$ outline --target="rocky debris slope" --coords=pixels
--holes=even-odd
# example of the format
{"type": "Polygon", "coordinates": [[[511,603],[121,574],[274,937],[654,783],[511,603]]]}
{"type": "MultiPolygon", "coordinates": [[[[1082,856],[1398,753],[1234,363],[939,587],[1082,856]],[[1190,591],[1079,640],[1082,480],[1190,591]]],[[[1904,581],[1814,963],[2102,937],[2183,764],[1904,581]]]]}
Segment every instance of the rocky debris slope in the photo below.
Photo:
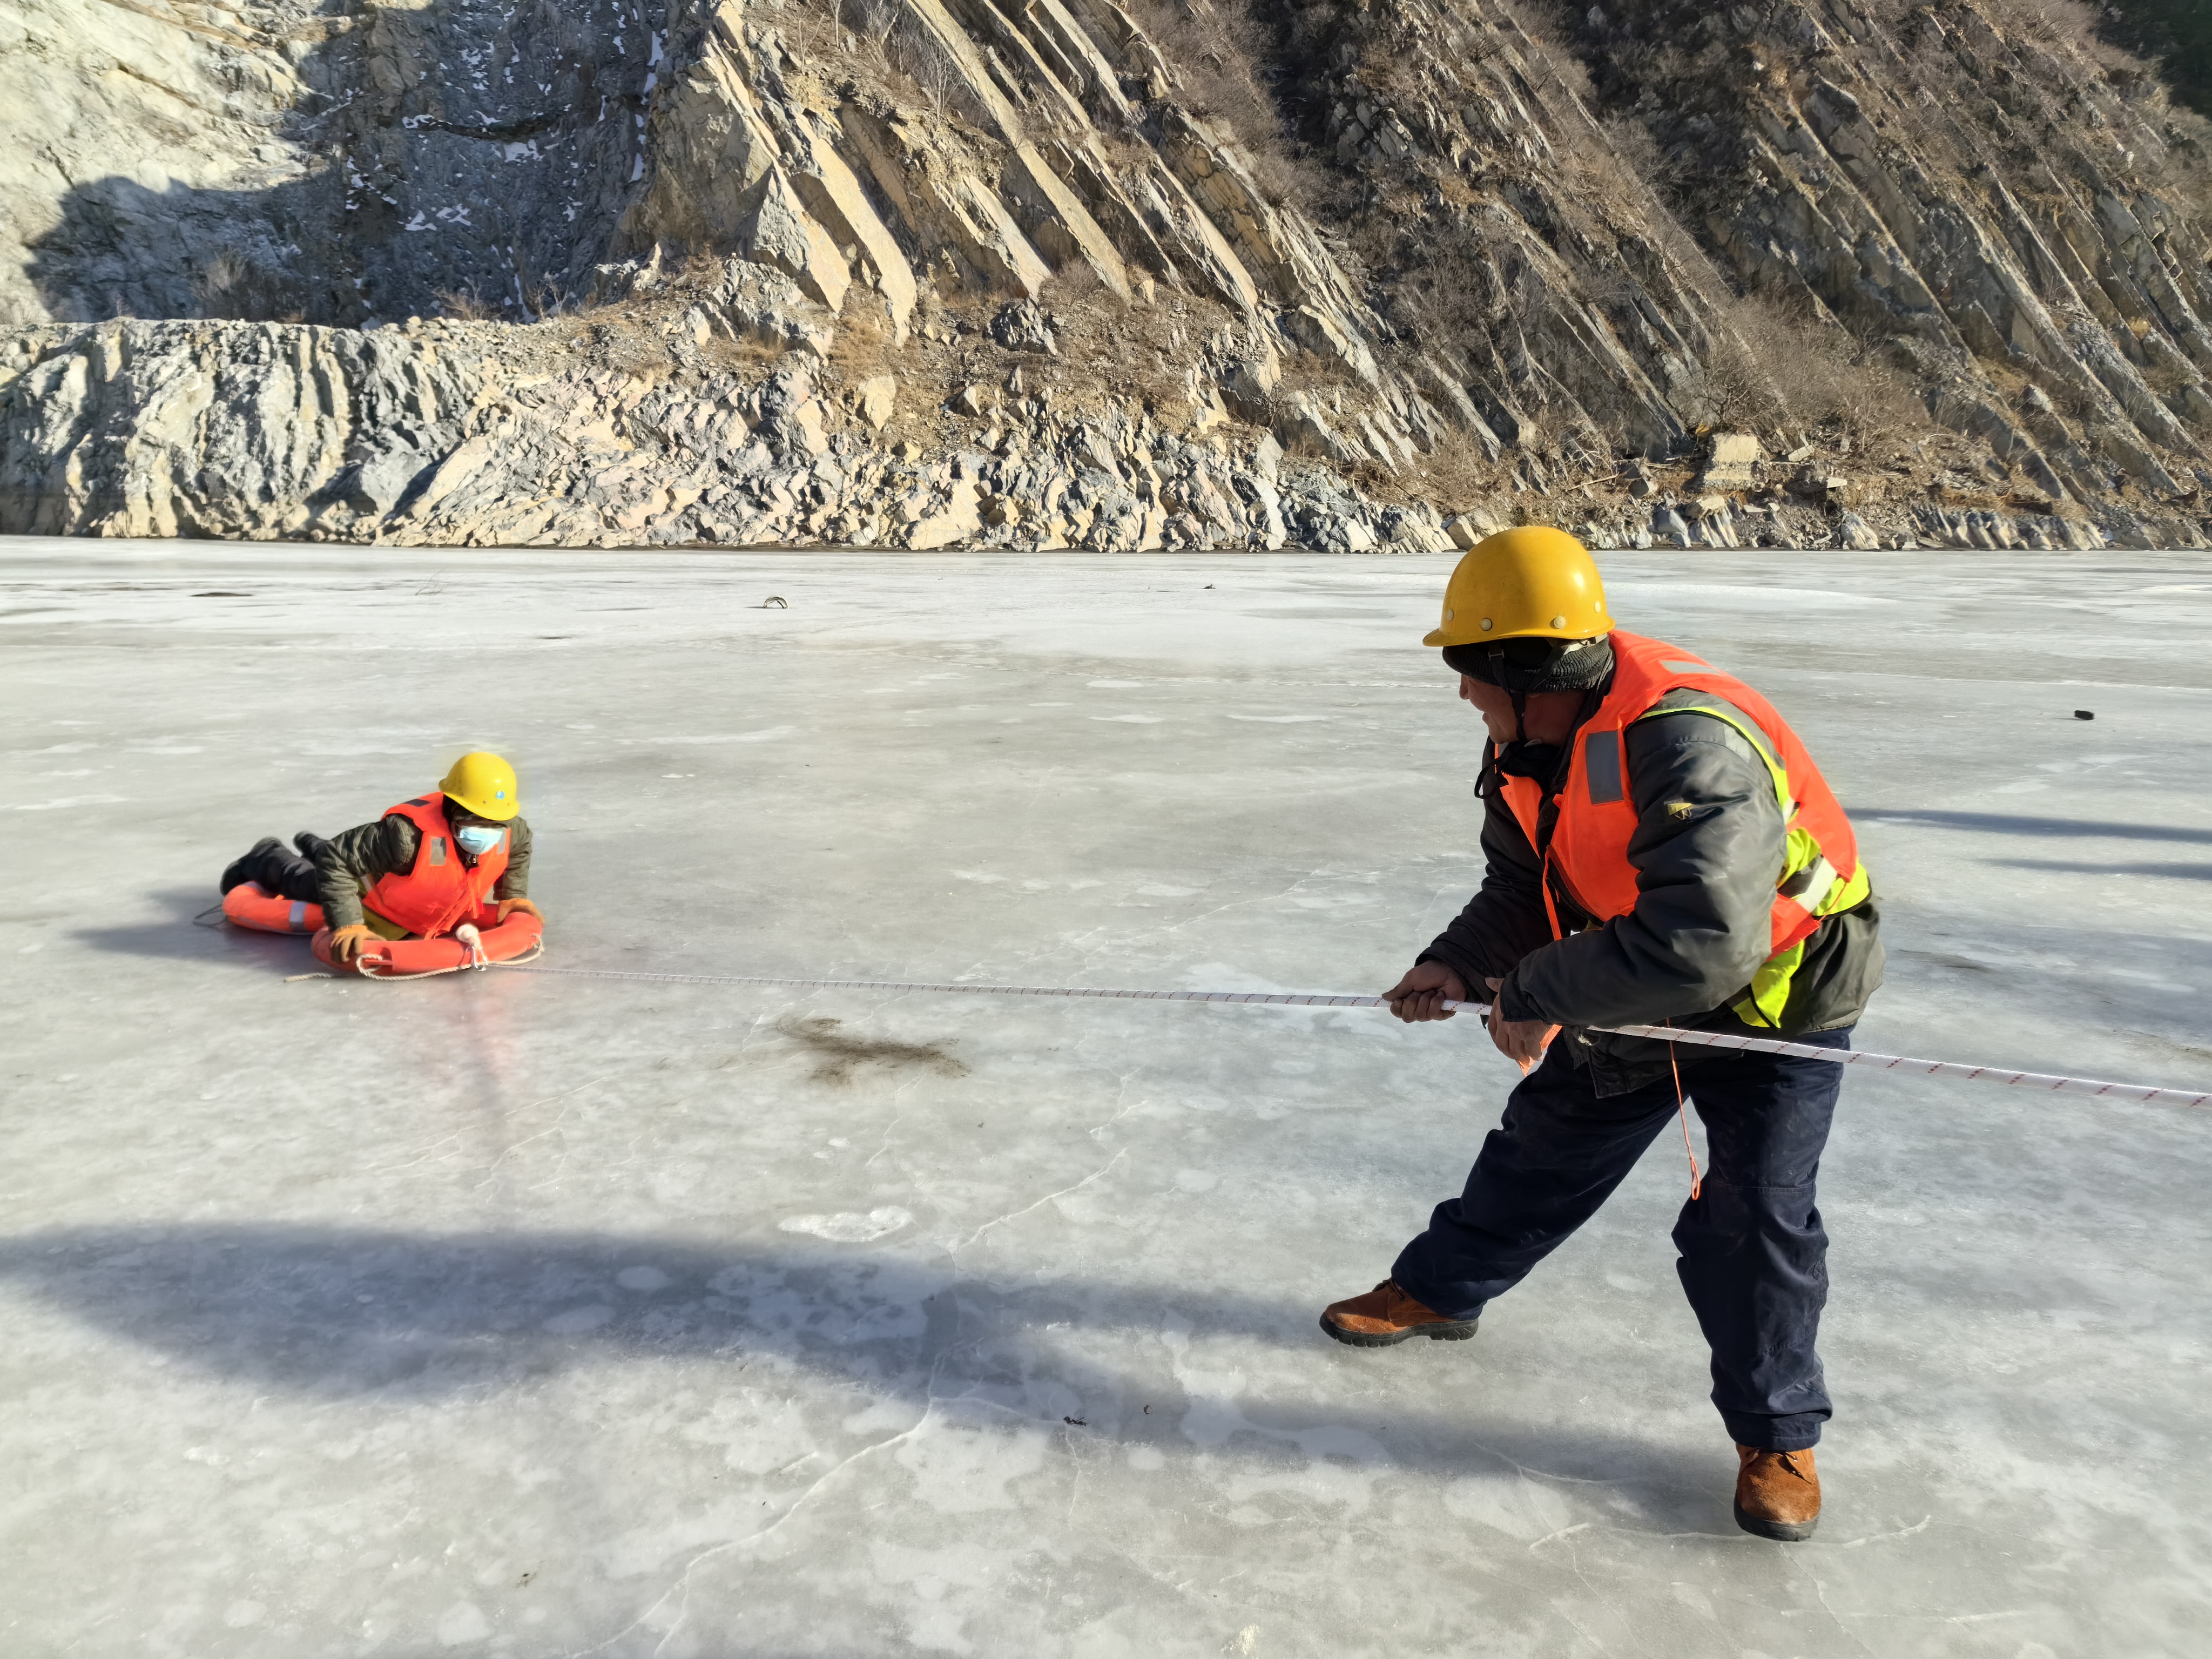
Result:
{"type": "Polygon", "coordinates": [[[1121,551],[1157,547],[1267,550],[1294,543],[1348,552],[1453,545],[1432,509],[1364,500],[1323,468],[1290,465],[1273,436],[1178,435],[1142,414],[1064,415],[1049,397],[971,386],[967,415],[901,415],[894,376],[852,380],[805,351],[749,369],[713,365],[694,349],[669,374],[639,375],[621,351],[497,324],[440,322],[365,332],[309,325],[138,321],[41,329],[0,364],[15,398],[0,489],[0,524],[15,532],[142,536],[213,535],[472,545],[779,544],[819,543],[933,550],[958,544],[1121,551]],[[883,439],[899,428],[926,431],[935,441],[883,439]]]}
{"type": "MultiPolygon", "coordinates": [[[[1620,447],[1662,456],[1681,447],[1711,413],[1706,367],[1723,349],[1729,320],[1698,285],[1704,258],[1674,228],[1660,200],[1634,176],[1556,63],[1555,55],[1509,8],[1468,0],[1462,3],[1306,7],[1286,11],[1285,56],[1304,71],[1296,88],[1308,140],[1347,175],[1342,190],[1393,337],[1420,350],[1414,362],[1461,410],[1484,452],[1558,450],[1578,471],[1589,471],[1620,447]]],[[[1541,462],[1515,468],[1517,482],[1540,490],[1548,481],[1541,462]]]]}
{"type": "Polygon", "coordinates": [[[1795,301],[1823,326],[1879,339],[1928,391],[1929,410],[1942,424],[1981,439],[2020,482],[2055,501],[2137,493],[2154,502],[2193,501],[2211,425],[2212,232],[2200,210],[2212,194],[2205,153],[2139,80],[2108,76],[2037,14],[1963,5],[1913,9],[1832,0],[1816,9],[1792,2],[1764,13],[1660,4],[1616,23],[1598,9],[1584,15],[1577,42],[1607,94],[1652,132],[1673,168],[1695,167],[1699,183],[1688,193],[1709,241],[1743,288],[1795,301]]]}
{"type": "Polygon", "coordinates": [[[1302,66],[1305,135],[1359,177],[1387,312],[1402,336],[1470,344],[1467,378],[1509,432],[1534,418],[1590,449],[1601,436],[1644,447],[1681,428],[1757,422],[1779,434],[1825,425],[1905,448],[1924,417],[1976,441],[1984,488],[2055,511],[2127,505],[2116,527],[2193,538],[2212,412],[2208,166],[2201,123],[2177,114],[2139,70],[2109,65],[2052,25],[2058,8],[1968,3],[1905,9],[1855,0],[1722,9],[1668,3],[1559,9],[1575,55],[1547,51],[1506,7],[1462,3],[1293,9],[1285,52],[1302,66]]]}
{"type": "Polygon", "coordinates": [[[210,7],[153,0],[104,36],[67,0],[0,0],[0,89],[22,92],[52,137],[0,163],[20,276],[0,259],[0,305],[22,320],[0,343],[0,529],[477,541],[1017,541],[1048,545],[1439,545],[1492,523],[1538,516],[1615,544],[2081,544],[2197,540],[2212,420],[2203,153],[2151,82],[2048,27],[2057,0],[1970,0],[1892,17],[1848,0],[1715,12],[1654,0],[1547,20],[1492,0],[1327,0],[1243,14],[1205,0],[601,0],[560,12],[448,0],[419,8],[210,7]]]}

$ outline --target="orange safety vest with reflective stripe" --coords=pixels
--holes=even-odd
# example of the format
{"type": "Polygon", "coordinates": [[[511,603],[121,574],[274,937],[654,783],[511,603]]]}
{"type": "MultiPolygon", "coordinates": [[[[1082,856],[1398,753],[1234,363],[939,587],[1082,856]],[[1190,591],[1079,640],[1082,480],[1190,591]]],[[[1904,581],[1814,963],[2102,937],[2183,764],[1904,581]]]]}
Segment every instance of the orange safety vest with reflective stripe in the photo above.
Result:
{"type": "Polygon", "coordinates": [[[417,829],[421,837],[413,866],[408,872],[386,874],[363,896],[366,907],[414,934],[432,939],[472,916],[507,869],[513,831],[503,828],[501,841],[492,851],[477,856],[473,869],[465,865],[453,842],[441,794],[434,793],[395,805],[382,816],[407,817],[417,829]]]}
{"type": "Polygon", "coordinates": [[[1617,664],[1613,685],[1596,711],[1576,734],[1571,760],[1548,845],[1539,837],[1544,787],[1533,778],[1503,777],[1500,792],[1543,864],[1543,899],[1554,939],[1562,937],[1552,879],[1598,925],[1632,912],[1638,896],[1637,872],[1626,852],[1639,822],[1625,775],[1624,734],[1626,726],[1655,714],[1695,713],[1722,720],[1745,738],[1769,770],[1787,830],[1786,849],[1770,913],[1770,954],[1733,1012],[1750,1024],[1778,1026],[1804,947],[1822,919],[1862,903],[1871,890],[1848,817],[1792,729],[1757,691],[1679,647],[1622,630],[1609,635],[1617,664]],[[1702,707],[1677,699],[1662,710],[1654,707],[1670,693],[1683,690],[1703,694],[1728,707],[1702,707]]]}

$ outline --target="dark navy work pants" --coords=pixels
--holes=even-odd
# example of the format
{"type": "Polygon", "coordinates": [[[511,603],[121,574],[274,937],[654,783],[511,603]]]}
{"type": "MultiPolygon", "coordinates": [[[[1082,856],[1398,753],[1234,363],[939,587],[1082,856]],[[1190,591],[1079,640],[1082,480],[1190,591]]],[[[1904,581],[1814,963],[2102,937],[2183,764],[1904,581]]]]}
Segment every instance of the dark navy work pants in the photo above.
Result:
{"type": "MultiPolygon", "coordinates": [[[[1681,1083],[1707,1130],[1711,1162],[1699,1197],[1685,1202],[1674,1231],[1680,1280],[1712,1352],[1713,1401],[1735,1443],[1759,1449],[1796,1451],[1815,1444],[1832,1411],[1814,1344],[1826,1292],[1826,1237],[1815,1201],[1815,1177],[1839,1091],[1842,1068],[1829,1061],[1743,1052],[1684,1049],[1681,1083]]],[[[1437,1206],[1428,1229],[1402,1250],[1392,1274],[1407,1292],[1447,1317],[1467,1319],[1517,1283],[1600,1207],[1677,1111],[1673,1079],[1601,1098],[1557,1042],[1542,1064],[1512,1091],[1500,1127],[1488,1135],[1461,1195],[1437,1206]]],[[[1823,1047],[1848,1048],[1847,1029],[1794,1039],[1823,1047]]]]}

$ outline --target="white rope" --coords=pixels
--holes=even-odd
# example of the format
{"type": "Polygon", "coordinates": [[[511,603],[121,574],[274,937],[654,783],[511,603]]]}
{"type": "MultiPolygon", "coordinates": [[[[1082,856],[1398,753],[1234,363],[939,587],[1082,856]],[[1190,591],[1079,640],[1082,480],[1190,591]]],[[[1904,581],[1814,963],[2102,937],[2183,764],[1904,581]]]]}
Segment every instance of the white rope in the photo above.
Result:
{"type": "MultiPolygon", "coordinates": [[[[1023,987],[951,982],[872,981],[786,976],[690,975],[646,971],[535,967],[507,963],[493,964],[531,974],[679,984],[740,985],[865,992],[920,993],[1325,1007],[1388,1007],[1386,998],[1339,994],[1023,987]]],[[[1846,1066],[1860,1065],[1934,1076],[1973,1079],[2010,1085],[2155,1104],[2199,1107],[2212,1104],[2212,1094],[2029,1073],[1728,1034],[1646,1025],[1590,1028],[1612,1034],[1695,1045],[1776,1054],[1846,1066]]],[[[1489,1004],[1445,1000],[1444,1009],[1488,1014],[1489,1004]]]]}
{"type": "Polygon", "coordinates": [[[1726,1048],[1766,1052],[1844,1065],[1861,1065],[1929,1075],[1984,1080],[2057,1092],[2077,1093],[2147,1103],[2198,1107],[2212,1104],[2212,1093],[2115,1083],[1825,1047],[1723,1033],[1689,1031],[1644,1025],[1627,1025],[1612,1028],[1592,1028],[1615,1034],[1726,1048]]]}
{"type": "MultiPolygon", "coordinates": [[[[990,995],[1322,1006],[1387,1006],[1382,999],[1369,996],[1207,991],[1179,991],[1021,987],[951,982],[873,981],[782,976],[748,976],[674,974],[645,971],[538,967],[526,969],[532,974],[691,984],[744,985],[879,992],[965,994],[990,995]]],[[[1488,1009],[1486,1005],[1449,1004],[1454,1007],[1488,1009]]]]}

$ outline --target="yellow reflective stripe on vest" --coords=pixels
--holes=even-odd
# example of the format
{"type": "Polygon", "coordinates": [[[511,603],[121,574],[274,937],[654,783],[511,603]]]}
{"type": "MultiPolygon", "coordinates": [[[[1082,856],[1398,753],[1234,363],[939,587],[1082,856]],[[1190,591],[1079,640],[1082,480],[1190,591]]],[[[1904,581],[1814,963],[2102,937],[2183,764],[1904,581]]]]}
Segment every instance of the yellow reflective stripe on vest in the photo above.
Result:
{"type": "MultiPolygon", "coordinates": [[[[1777,889],[1778,894],[1787,896],[1798,896],[1791,891],[1792,884],[1817,866],[1826,865],[1826,861],[1816,840],[1808,830],[1793,825],[1786,833],[1784,861],[1777,889]]],[[[1814,904],[1800,900],[1809,912],[1815,909],[1814,904]]]]}
{"type": "MultiPolygon", "coordinates": [[[[1747,1024],[1779,1028],[1796,970],[1802,966],[1809,937],[1770,957],[1753,974],[1747,994],[1731,1006],[1731,1012],[1747,1024]]],[[[1795,894],[1815,916],[1824,918],[1848,911],[1864,901],[1871,891],[1869,877],[1863,865],[1848,882],[1837,879],[1832,866],[1822,857],[1814,867],[1827,871],[1826,892],[1816,905],[1795,894]]]]}
{"type": "Polygon", "coordinates": [[[1747,1024],[1778,1028],[1795,975],[1802,963],[1807,940],[1801,940],[1769,957],[1754,973],[1747,995],[1733,1005],[1730,1011],[1747,1024]]]}
{"type": "Polygon", "coordinates": [[[1820,915],[1820,906],[1839,878],[1839,873],[1825,855],[1816,855],[1811,864],[1784,878],[1777,889],[1782,896],[1794,899],[1812,914],[1820,915]]]}
{"type": "Polygon", "coordinates": [[[1871,888],[1870,878],[1863,862],[1849,882],[1838,883],[1814,914],[1821,918],[1849,911],[1869,896],[1871,888]]]}

